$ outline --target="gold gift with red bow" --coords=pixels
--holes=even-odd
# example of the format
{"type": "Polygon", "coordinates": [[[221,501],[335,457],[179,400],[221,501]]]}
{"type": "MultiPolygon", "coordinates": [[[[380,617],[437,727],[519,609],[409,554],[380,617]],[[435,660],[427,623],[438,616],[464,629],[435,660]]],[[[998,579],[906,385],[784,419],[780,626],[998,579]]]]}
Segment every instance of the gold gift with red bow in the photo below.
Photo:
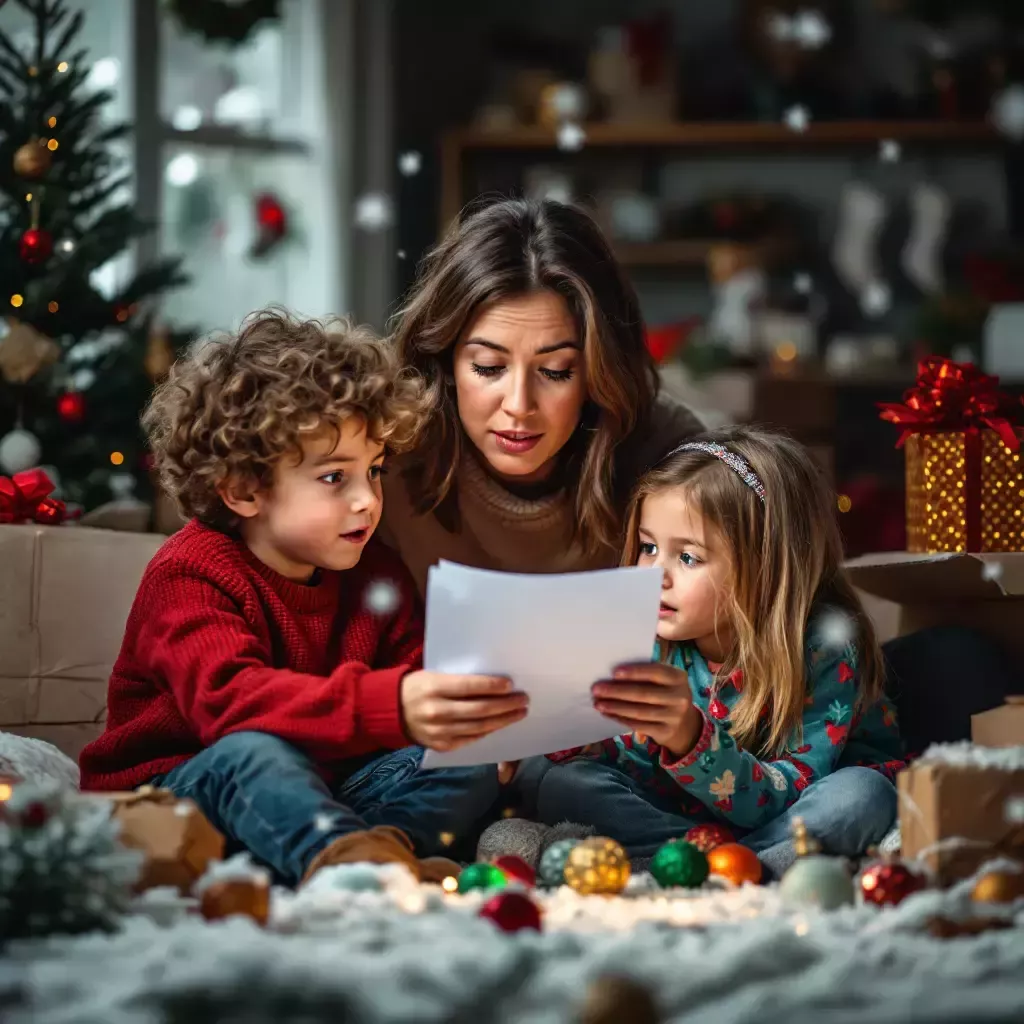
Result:
{"type": "Polygon", "coordinates": [[[35,523],[42,525],[59,525],[69,516],[64,502],[50,497],[55,485],[44,470],[37,468],[14,474],[11,478],[0,476],[0,524],[35,523]]]}
{"type": "Polygon", "coordinates": [[[984,374],[971,364],[960,364],[937,356],[921,361],[917,381],[900,403],[880,403],[881,417],[904,428],[897,445],[905,448],[907,549],[911,552],[1000,552],[1024,550],[1024,470],[1020,455],[1020,431],[1024,418],[1024,402],[999,390],[997,377],[984,374]]]}

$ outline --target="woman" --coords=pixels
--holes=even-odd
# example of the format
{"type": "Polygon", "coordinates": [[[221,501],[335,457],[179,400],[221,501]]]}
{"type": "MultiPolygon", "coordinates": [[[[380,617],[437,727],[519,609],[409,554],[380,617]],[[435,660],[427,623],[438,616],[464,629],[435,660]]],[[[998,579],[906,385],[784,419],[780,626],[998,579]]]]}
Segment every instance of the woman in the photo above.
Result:
{"type": "Polygon", "coordinates": [[[385,481],[383,537],[400,553],[423,591],[429,567],[442,558],[478,567],[523,572],[561,572],[616,566],[621,548],[624,510],[631,488],[643,471],[702,425],[690,411],[659,396],[657,373],[644,342],[644,326],[636,295],[596,223],[581,209],[553,202],[503,200],[469,214],[426,259],[408,303],[399,314],[396,341],[405,362],[425,376],[437,409],[418,451],[395,463],[385,481]]]}

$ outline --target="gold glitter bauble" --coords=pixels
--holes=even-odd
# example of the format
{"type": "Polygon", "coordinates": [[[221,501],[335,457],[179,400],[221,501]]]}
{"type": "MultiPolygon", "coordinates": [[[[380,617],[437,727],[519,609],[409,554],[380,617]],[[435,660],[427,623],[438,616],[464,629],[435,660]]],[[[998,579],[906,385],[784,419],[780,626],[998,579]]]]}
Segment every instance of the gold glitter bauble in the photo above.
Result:
{"type": "Polygon", "coordinates": [[[564,881],[581,895],[597,894],[618,894],[625,888],[631,873],[630,861],[621,845],[606,837],[593,837],[578,843],[569,853],[564,872],[564,881]]]}
{"type": "Polygon", "coordinates": [[[37,140],[23,144],[16,152],[13,159],[13,170],[24,179],[37,180],[43,177],[48,171],[52,163],[52,154],[43,143],[37,140]]]}
{"type": "Polygon", "coordinates": [[[624,977],[605,976],[596,978],[588,987],[579,1016],[580,1024],[619,1024],[624,1021],[633,1024],[658,1024],[660,1018],[657,1006],[649,990],[637,981],[624,977]]]}
{"type": "Polygon", "coordinates": [[[1000,871],[985,872],[976,882],[971,893],[971,898],[974,902],[985,903],[1008,903],[1024,896],[1024,872],[1000,871]]]}

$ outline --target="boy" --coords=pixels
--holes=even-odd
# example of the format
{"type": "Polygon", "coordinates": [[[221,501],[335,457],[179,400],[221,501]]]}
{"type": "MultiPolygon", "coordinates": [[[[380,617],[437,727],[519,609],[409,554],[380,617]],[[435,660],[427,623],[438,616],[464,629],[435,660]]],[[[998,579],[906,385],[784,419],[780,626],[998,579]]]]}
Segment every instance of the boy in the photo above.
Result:
{"type": "Polygon", "coordinates": [[[422,383],[401,370],[385,344],[344,320],[332,329],[265,311],[249,319],[236,339],[197,346],[157,389],[143,418],[163,484],[191,521],[159,550],[143,576],[109,685],[107,730],[81,752],[82,789],[119,791],[150,782],[193,800],[216,827],[293,885],[325,865],[353,861],[402,862],[425,880],[437,880],[457,867],[439,855],[446,839],[465,839],[499,795],[494,767],[418,772],[422,751],[407,742],[448,750],[523,718],[526,700],[504,679],[422,672],[422,622],[413,583],[395,554],[371,537],[380,519],[383,452],[410,444],[425,412],[422,383]]]}

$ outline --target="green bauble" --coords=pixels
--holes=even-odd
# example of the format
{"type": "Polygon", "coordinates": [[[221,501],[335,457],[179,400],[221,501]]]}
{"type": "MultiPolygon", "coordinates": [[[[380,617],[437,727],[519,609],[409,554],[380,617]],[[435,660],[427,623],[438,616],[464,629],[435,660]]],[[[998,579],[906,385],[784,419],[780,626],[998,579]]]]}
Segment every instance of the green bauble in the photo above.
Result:
{"type": "Polygon", "coordinates": [[[541,885],[549,887],[558,887],[565,883],[564,873],[567,860],[572,849],[578,844],[580,840],[568,838],[556,841],[545,850],[540,859],[538,870],[538,880],[541,885]]]}
{"type": "Polygon", "coordinates": [[[675,887],[696,888],[702,885],[709,873],[709,865],[706,855],[694,845],[682,839],[674,839],[667,842],[658,849],[651,861],[649,870],[659,885],[666,888],[675,887]]]}
{"type": "Polygon", "coordinates": [[[478,862],[469,865],[460,872],[458,879],[458,893],[465,893],[475,890],[483,890],[504,887],[508,880],[506,875],[495,865],[482,862],[478,862]]]}
{"type": "Polygon", "coordinates": [[[854,888],[853,881],[842,859],[816,855],[800,857],[784,875],[779,886],[779,893],[783,900],[792,905],[815,906],[828,910],[854,903],[854,888]]]}

